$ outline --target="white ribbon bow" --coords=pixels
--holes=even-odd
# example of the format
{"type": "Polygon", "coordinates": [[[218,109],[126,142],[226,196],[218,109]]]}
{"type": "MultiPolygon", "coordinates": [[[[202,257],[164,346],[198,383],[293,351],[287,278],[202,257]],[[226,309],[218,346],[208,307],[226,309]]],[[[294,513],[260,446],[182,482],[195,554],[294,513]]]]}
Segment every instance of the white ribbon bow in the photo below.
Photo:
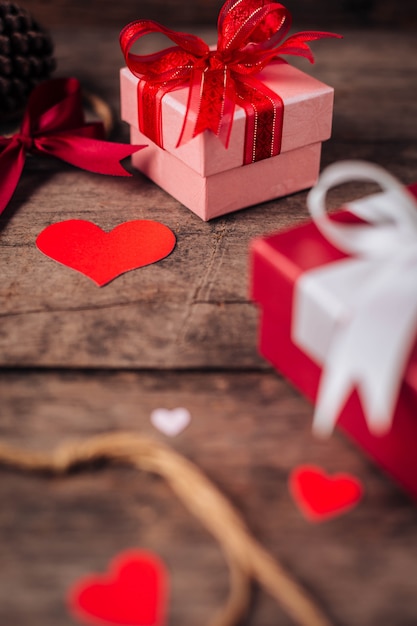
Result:
{"type": "Polygon", "coordinates": [[[313,429],[316,434],[326,436],[331,433],[342,409],[353,390],[357,389],[369,429],[373,434],[383,434],[390,428],[404,373],[417,330],[417,204],[411,194],[394,178],[380,167],[362,161],[347,161],[332,165],[325,170],[307,198],[308,208],[317,227],[332,244],[351,257],[304,273],[296,284],[292,333],[294,342],[323,367],[314,414],[313,429]],[[340,223],[330,220],[325,209],[326,193],[332,187],[353,180],[365,180],[378,183],[385,191],[346,205],[349,210],[368,222],[353,224],[340,223]]]}

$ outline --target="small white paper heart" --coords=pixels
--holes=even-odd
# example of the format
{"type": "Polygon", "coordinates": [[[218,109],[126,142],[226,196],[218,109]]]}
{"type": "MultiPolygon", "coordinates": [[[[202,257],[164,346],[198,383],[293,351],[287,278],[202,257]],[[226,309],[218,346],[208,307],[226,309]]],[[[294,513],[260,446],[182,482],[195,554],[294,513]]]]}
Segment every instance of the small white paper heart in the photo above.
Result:
{"type": "Polygon", "coordinates": [[[191,420],[191,416],[189,412],[186,408],[179,407],[171,410],[160,408],[152,411],[150,419],[153,426],[165,435],[173,437],[179,434],[187,427],[191,420]]]}

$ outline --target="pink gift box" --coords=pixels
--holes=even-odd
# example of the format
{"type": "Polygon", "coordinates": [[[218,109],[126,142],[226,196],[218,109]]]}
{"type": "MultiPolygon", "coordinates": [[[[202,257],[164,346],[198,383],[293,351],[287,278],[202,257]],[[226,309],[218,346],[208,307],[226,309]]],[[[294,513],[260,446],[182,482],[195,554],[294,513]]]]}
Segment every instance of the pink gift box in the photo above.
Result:
{"type": "MultiPolygon", "coordinates": [[[[310,270],[328,266],[348,257],[324,238],[312,221],[295,228],[253,240],[251,248],[251,297],[260,306],[259,349],[261,354],[311,401],[316,402],[321,374],[321,366],[316,359],[295,343],[293,335],[294,303],[297,282],[310,270]]],[[[356,389],[350,396],[340,414],[337,425],[417,500],[417,345],[416,341],[409,357],[390,430],[382,435],[373,434],[367,425],[362,404],[356,389]]],[[[359,222],[358,218],[345,210],[333,217],[344,222],[359,222]]],[[[417,184],[409,188],[412,194],[417,197],[417,184]]]]}
{"type": "Polygon", "coordinates": [[[245,113],[242,108],[236,107],[229,146],[225,148],[219,138],[209,131],[199,134],[186,144],[176,147],[186,109],[188,88],[184,88],[165,94],[162,103],[162,118],[163,150],[138,131],[138,103],[137,90],[138,80],[128,68],[123,68],[120,73],[121,89],[121,118],[131,126],[131,141],[135,143],[146,143],[149,148],[133,154],[132,164],[204,220],[210,219],[249,206],[311,187],[317,180],[320,164],[321,142],[329,138],[331,133],[334,89],[286,63],[272,63],[257,75],[267,86],[282,97],[284,104],[284,115],[281,153],[277,156],[243,166],[244,153],[245,113]]]}

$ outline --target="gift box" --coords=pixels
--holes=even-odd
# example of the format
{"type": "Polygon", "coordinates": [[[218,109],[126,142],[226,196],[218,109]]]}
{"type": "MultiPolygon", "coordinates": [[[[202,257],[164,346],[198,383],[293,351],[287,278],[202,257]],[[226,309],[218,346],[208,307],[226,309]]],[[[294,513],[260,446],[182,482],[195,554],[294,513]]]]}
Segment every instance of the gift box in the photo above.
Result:
{"type": "Polygon", "coordinates": [[[165,96],[162,103],[163,150],[138,130],[138,108],[137,89],[138,79],[126,68],[121,69],[121,118],[131,125],[131,144],[146,144],[148,148],[132,156],[133,165],[157,184],[205,221],[236,210],[311,187],[317,180],[320,165],[321,143],[330,137],[333,105],[333,89],[287,64],[279,64],[264,69],[261,76],[269,86],[278,85],[284,102],[284,113],[281,154],[243,166],[245,123],[244,110],[239,107],[236,111],[229,145],[227,149],[214,134],[208,131],[198,135],[182,146],[176,147],[186,107],[187,89],[181,89],[165,96]]]}
{"type": "MultiPolygon", "coordinates": [[[[409,188],[409,193],[399,190],[398,183],[396,189],[389,189],[352,203],[325,220],[322,215],[300,226],[256,239],[251,246],[251,297],[260,306],[259,352],[315,405],[315,432],[329,434],[334,422],[404,488],[417,499],[417,343],[417,205],[411,197],[417,198],[417,184],[409,188]],[[369,254],[363,253],[368,246],[369,254]]],[[[371,179],[384,182],[389,175],[360,162],[354,169],[356,177],[371,179]]],[[[341,176],[336,164],[331,172],[337,184],[347,179],[343,168],[341,176]]],[[[309,195],[323,200],[324,190],[316,188],[309,195]]]]}
{"type": "Polygon", "coordinates": [[[146,144],[148,148],[132,158],[133,165],[204,220],[311,187],[317,180],[320,163],[321,143],[331,136],[334,89],[277,58],[282,48],[282,54],[301,54],[313,60],[305,41],[333,35],[326,33],[309,33],[309,37],[302,40],[295,35],[272,51],[268,48],[271,35],[271,24],[268,19],[281,17],[274,29],[287,31],[289,14],[282,5],[271,3],[262,9],[263,18],[250,26],[258,35],[243,41],[226,62],[224,50],[243,23],[237,5],[264,5],[254,0],[245,0],[235,5],[228,1],[219,15],[219,45],[214,51],[196,37],[170,31],[153,22],[141,21],[127,26],[122,32],[121,43],[128,65],[120,71],[121,118],[130,125],[132,143],[146,144]],[[173,53],[181,58],[175,63],[167,52],[140,57],[130,54],[131,42],[150,32],[162,32],[184,46],[173,53]],[[192,66],[192,75],[178,81],[176,71],[178,64],[185,67],[192,66]],[[249,47],[252,51],[250,59],[245,57],[245,76],[236,66],[243,67],[242,56],[249,47]],[[190,37],[197,49],[191,60],[188,51],[190,37]],[[183,58],[184,53],[189,61],[187,66],[183,58]],[[267,29],[260,38],[261,27],[267,29]]]}

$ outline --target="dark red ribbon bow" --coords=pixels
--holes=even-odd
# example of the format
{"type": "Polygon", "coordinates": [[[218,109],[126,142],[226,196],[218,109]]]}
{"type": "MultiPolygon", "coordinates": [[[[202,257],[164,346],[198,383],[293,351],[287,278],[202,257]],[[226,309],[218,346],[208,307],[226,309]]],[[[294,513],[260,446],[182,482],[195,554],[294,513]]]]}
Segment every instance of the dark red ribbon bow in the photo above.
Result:
{"type": "Polygon", "coordinates": [[[31,94],[28,103],[19,132],[10,137],[0,137],[0,213],[4,210],[12,196],[22,173],[27,153],[52,155],[75,166],[96,173],[120,176],[131,176],[121,165],[120,161],[142,147],[104,141],[105,133],[102,122],[85,123],[80,85],[77,79],[73,78],[47,80],[37,86],[31,94]]]}
{"type": "Polygon", "coordinates": [[[303,56],[314,62],[312,52],[306,42],[326,37],[341,37],[332,33],[310,31],[298,33],[283,41],[291,26],[291,15],[285,7],[274,0],[227,0],[221,9],[218,20],[218,42],[216,50],[211,50],[203,40],[191,34],[175,32],[151,20],[138,20],[130,23],[120,33],[120,44],[129,69],[140,78],[138,87],[139,113],[139,129],[162,148],[161,100],[166,93],[185,86],[189,87],[187,109],[178,145],[184,143],[205,130],[212,130],[227,147],[229,141],[235,106],[240,105],[246,111],[246,133],[244,163],[248,163],[280,153],[283,115],[283,105],[281,97],[269,89],[256,76],[265,66],[282,54],[303,56]],[[131,53],[132,45],[142,37],[154,33],[162,33],[177,45],[153,54],[139,55],[131,53]]]}

